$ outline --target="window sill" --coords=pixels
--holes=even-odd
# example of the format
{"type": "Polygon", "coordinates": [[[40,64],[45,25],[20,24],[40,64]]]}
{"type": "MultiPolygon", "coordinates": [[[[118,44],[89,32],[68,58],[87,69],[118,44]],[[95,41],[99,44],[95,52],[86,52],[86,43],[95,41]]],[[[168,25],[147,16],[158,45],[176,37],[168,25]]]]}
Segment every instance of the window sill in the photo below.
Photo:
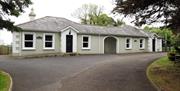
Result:
{"type": "Polygon", "coordinates": [[[140,48],[140,50],[144,50],[146,48],[140,48]]]}
{"type": "Polygon", "coordinates": [[[133,48],[126,48],[126,50],[131,50],[133,48]]]}
{"type": "Polygon", "coordinates": [[[43,48],[43,50],[55,50],[55,48],[43,48]]]}
{"type": "Polygon", "coordinates": [[[23,50],[32,51],[30,50],[34,51],[36,49],[34,48],[24,48],[21,50],[23,50]]]}
{"type": "Polygon", "coordinates": [[[90,48],[81,48],[84,50],[90,50],[90,48]]]}

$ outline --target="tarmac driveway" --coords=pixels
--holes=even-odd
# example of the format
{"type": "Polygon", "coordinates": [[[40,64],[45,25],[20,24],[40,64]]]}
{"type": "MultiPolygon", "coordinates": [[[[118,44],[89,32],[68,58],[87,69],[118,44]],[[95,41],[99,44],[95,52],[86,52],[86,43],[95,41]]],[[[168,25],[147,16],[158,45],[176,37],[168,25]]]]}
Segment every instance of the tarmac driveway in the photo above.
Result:
{"type": "Polygon", "coordinates": [[[16,59],[8,58],[0,55],[0,68],[10,73],[13,78],[13,91],[155,91],[154,87],[150,83],[147,79],[145,71],[148,64],[154,60],[166,54],[163,53],[145,53],[143,54],[132,54],[126,55],[128,54],[118,55],[86,55],[82,56],[60,57],[45,58],[29,59],[16,59]]]}

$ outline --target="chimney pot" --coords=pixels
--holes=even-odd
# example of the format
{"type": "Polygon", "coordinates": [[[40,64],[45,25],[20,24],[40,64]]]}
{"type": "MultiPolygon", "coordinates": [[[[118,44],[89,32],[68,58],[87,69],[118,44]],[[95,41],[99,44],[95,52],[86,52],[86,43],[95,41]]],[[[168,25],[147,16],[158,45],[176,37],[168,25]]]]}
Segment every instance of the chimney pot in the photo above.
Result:
{"type": "Polygon", "coordinates": [[[34,9],[32,7],[30,14],[29,15],[30,21],[34,20],[36,16],[35,12],[34,14],[34,9]]]}

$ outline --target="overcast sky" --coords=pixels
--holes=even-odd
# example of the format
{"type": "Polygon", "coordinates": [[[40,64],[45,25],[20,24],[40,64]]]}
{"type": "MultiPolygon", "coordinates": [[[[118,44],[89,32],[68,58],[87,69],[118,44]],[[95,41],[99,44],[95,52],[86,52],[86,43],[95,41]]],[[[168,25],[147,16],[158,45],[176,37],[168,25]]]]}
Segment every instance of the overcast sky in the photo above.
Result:
{"type": "MultiPolygon", "coordinates": [[[[15,21],[15,24],[18,24],[29,21],[29,19],[28,15],[32,7],[33,7],[36,14],[37,15],[36,18],[38,18],[46,16],[52,16],[63,17],[72,20],[76,22],[78,22],[78,19],[74,18],[72,15],[73,12],[78,8],[82,6],[82,4],[89,4],[87,3],[96,4],[104,7],[104,11],[109,15],[114,6],[113,5],[113,0],[32,0],[33,4],[32,6],[27,9],[25,9],[26,12],[22,14],[22,15],[17,18],[13,17],[10,18],[14,21],[15,21]]],[[[10,44],[12,41],[12,36],[10,32],[4,31],[0,31],[0,40],[5,40],[3,41],[7,44],[10,44]]]]}
{"type": "MultiPolygon", "coordinates": [[[[104,12],[114,17],[115,15],[114,16],[111,12],[114,6],[113,1],[115,0],[32,0],[33,4],[33,5],[26,9],[25,8],[25,13],[24,13],[17,18],[13,17],[10,18],[16,23],[14,24],[18,24],[29,21],[29,19],[28,14],[30,13],[32,6],[34,9],[35,14],[36,12],[36,19],[41,17],[48,16],[52,16],[63,17],[69,19],[73,21],[78,22],[78,21],[79,20],[72,16],[72,14],[76,9],[80,7],[84,4],[89,4],[89,3],[98,5],[99,6],[103,6],[104,8],[104,12]]],[[[0,31],[0,40],[5,40],[3,41],[7,44],[10,44],[12,41],[12,36],[10,32],[4,31],[0,31]]],[[[130,23],[130,19],[124,19],[124,21],[129,25],[133,25],[130,23]]],[[[116,17],[117,19],[117,16],[116,17]]]]}
{"type": "Polygon", "coordinates": [[[103,6],[104,8],[105,13],[110,14],[111,14],[111,12],[114,6],[113,4],[113,0],[32,0],[33,4],[34,3],[30,8],[26,9],[25,8],[26,12],[26,13],[23,14],[19,17],[15,19],[14,18],[12,19],[16,21],[16,24],[22,23],[29,20],[29,19],[28,15],[32,7],[33,7],[36,14],[37,15],[36,18],[38,18],[46,16],[53,16],[62,17],[78,22],[78,18],[77,20],[76,18],[72,16],[72,14],[76,9],[80,7],[84,4],[89,4],[89,3],[98,5],[99,6],[103,6]]]}

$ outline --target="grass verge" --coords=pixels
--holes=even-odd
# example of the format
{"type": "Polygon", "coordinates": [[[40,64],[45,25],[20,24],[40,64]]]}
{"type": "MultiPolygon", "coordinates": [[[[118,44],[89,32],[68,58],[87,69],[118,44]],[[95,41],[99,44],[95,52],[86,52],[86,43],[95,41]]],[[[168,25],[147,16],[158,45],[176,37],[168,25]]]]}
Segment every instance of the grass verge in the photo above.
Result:
{"type": "Polygon", "coordinates": [[[148,67],[147,71],[147,75],[150,80],[159,90],[164,91],[180,91],[180,64],[178,64],[174,65],[174,63],[170,61],[169,61],[168,57],[163,57],[159,59],[154,62],[148,67]]]}
{"type": "Polygon", "coordinates": [[[11,80],[9,79],[11,79],[8,74],[0,70],[0,91],[9,91],[10,86],[11,84],[11,80]]]}

